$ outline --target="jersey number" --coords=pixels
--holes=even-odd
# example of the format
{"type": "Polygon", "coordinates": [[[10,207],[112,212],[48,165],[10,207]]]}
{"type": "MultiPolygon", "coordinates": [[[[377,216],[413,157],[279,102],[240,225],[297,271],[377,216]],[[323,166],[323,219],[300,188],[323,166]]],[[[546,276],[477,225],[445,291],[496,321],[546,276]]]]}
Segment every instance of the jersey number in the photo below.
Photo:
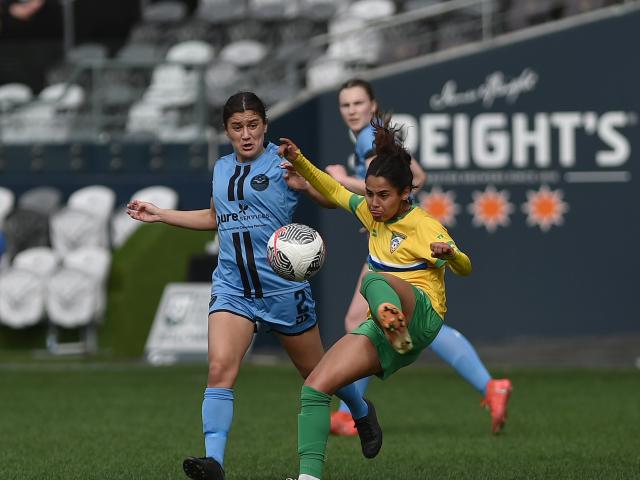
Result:
{"type": "Polygon", "coordinates": [[[305,322],[308,318],[309,307],[305,305],[307,301],[307,298],[304,290],[300,290],[294,293],[294,298],[297,302],[296,306],[297,310],[296,320],[296,324],[300,324],[305,322]]]}

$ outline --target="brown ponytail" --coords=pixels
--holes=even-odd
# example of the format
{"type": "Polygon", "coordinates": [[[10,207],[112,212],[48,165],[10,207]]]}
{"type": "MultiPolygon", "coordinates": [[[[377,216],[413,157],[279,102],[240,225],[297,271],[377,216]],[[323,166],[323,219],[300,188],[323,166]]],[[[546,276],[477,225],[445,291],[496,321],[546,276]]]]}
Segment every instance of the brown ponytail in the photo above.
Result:
{"type": "Polygon", "coordinates": [[[413,189],[413,175],[410,167],[411,159],[411,155],[407,152],[402,143],[401,129],[391,123],[391,114],[387,113],[382,113],[372,119],[371,123],[375,131],[375,140],[374,151],[376,156],[371,162],[367,170],[367,177],[370,175],[384,177],[401,193],[406,188],[413,189]]]}

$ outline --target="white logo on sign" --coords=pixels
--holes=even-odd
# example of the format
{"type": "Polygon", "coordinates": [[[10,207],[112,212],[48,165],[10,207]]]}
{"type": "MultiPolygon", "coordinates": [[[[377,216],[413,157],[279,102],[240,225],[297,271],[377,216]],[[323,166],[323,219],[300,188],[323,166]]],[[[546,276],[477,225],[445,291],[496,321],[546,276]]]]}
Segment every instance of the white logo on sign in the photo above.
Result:
{"type": "Polygon", "coordinates": [[[510,104],[515,103],[521,94],[534,90],[538,82],[539,76],[533,69],[525,68],[520,75],[508,80],[503,72],[497,71],[487,75],[485,82],[475,88],[464,91],[458,91],[458,86],[456,80],[449,80],[443,86],[441,92],[431,96],[430,105],[433,110],[442,110],[449,107],[453,107],[481,102],[485,108],[491,107],[496,99],[503,98],[510,104]]]}

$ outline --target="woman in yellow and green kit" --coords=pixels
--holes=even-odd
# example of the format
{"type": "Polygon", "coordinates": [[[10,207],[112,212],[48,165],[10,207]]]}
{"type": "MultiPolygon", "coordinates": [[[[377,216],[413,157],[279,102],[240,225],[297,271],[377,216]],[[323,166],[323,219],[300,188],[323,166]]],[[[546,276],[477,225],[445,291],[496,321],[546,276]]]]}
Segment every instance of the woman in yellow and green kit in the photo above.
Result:
{"type": "MultiPolygon", "coordinates": [[[[408,199],[412,189],[411,158],[398,139],[397,132],[387,121],[375,123],[375,156],[367,169],[365,196],[354,194],[307,160],[291,140],[282,138],[278,154],[290,161],[293,168],[327,199],[354,214],[369,232],[369,272],[364,276],[360,289],[370,308],[369,319],[338,341],[325,355],[306,380],[301,392],[301,411],[298,417],[298,450],[300,458],[299,480],[321,480],[329,425],[331,395],[341,387],[361,378],[374,374],[385,379],[399,369],[412,363],[433,340],[442,326],[446,308],[444,279],[445,267],[449,267],[454,273],[465,276],[472,272],[469,257],[458,249],[445,227],[423,210],[412,205],[408,199]]],[[[383,438],[379,435],[378,450],[383,438]]],[[[371,428],[367,423],[361,428],[371,428]]]]}

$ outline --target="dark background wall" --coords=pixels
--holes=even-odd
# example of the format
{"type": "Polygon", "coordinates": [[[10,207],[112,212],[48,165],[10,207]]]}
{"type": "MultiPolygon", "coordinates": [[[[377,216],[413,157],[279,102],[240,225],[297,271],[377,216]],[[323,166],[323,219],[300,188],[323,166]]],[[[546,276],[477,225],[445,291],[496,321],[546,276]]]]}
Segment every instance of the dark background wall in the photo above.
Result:
{"type": "MultiPolygon", "coordinates": [[[[452,128],[439,128],[438,133],[446,137],[440,144],[434,136],[421,135],[416,155],[431,175],[426,191],[436,187],[453,194],[460,210],[449,232],[472,258],[474,273],[469,279],[447,275],[449,312],[446,320],[472,338],[500,339],[518,336],[549,336],[594,335],[640,331],[640,322],[635,308],[636,274],[640,264],[634,250],[640,238],[637,207],[639,203],[637,152],[640,147],[638,116],[640,109],[640,66],[626,57],[630,45],[640,44],[640,14],[636,13],[457,58],[373,80],[375,90],[382,106],[419,119],[424,115],[445,114],[465,113],[472,123],[485,113],[505,114],[505,128],[493,129],[482,138],[497,130],[513,144],[515,137],[514,114],[523,113],[529,130],[533,130],[536,113],[550,120],[552,113],[577,112],[578,119],[572,135],[575,139],[575,155],[561,159],[559,127],[538,128],[548,133],[550,158],[529,147],[528,160],[516,165],[510,152],[505,165],[498,168],[483,168],[474,163],[473,154],[467,167],[436,168],[432,159],[421,156],[422,143],[433,141],[430,152],[452,153],[452,128]],[[528,71],[535,73],[535,81],[515,98],[496,98],[490,105],[467,97],[464,104],[434,110],[433,95],[440,95],[446,82],[456,81],[458,93],[476,91],[493,74],[502,72],[504,85],[528,71]],[[508,224],[489,231],[485,226],[475,226],[469,209],[476,194],[484,192],[488,184],[507,194],[513,210],[508,224]],[[562,216],[562,222],[545,230],[538,225],[528,225],[524,205],[530,195],[545,188],[557,193],[568,210],[562,216]],[[596,161],[596,154],[613,150],[619,153],[607,167],[596,161]],[[578,181],[582,172],[589,172],[591,182],[578,181]],[[484,179],[487,173],[495,176],[490,182],[484,179]]],[[[357,273],[366,255],[366,241],[354,219],[344,212],[320,211],[311,221],[317,225],[328,245],[328,261],[314,283],[326,339],[331,343],[342,334],[342,320],[352,294],[357,273]]],[[[291,136],[319,166],[344,161],[353,148],[337,111],[337,91],[325,94],[272,123],[271,134],[291,136]]],[[[468,146],[471,140],[464,139],[460,142],[468,146]]]]}

